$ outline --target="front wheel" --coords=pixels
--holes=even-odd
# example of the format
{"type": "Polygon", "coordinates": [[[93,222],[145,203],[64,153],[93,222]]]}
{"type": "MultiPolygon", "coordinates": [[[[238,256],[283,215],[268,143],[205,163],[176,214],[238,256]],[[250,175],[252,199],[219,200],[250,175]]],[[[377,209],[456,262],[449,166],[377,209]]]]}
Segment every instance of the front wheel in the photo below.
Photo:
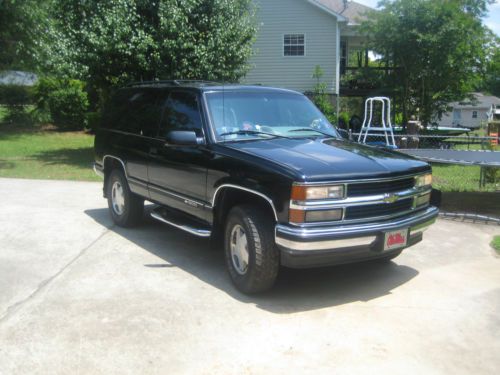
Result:
{"type": "Polygon", "coordinates": [[[279,271],[279,251],[274,242],[273,224],[271,219],[265,215],[263,211],[249,206],[236,206],[229,212],[226,223],[224,241],[226,264],[231,278],[236,287],[241,291],[248,294],[262,292],[273,286],[279,271]]]}
{"type": "Polygon", "coordinates": [[[109,210],[113,220],[118,225],[124,227],[130,227],[138,224],[142,218],[144,205],[144,200],[138,196],[131,192],[124,174],[121,170],[115,169],[111,171],[111,172],[107,181],[107,193],[109,210]]]}

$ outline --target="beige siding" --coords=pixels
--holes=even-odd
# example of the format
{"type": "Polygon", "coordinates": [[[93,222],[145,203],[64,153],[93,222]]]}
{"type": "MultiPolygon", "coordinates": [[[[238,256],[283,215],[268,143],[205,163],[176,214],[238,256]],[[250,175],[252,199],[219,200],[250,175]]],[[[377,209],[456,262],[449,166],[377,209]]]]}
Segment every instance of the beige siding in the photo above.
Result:
{"type": "Polygon", "coordinates": [[[448,113],[444,113],[440,121],[437,121],[439,126],[455,127],[459,125],[462,127],[473,128],[478,128],[488,123],[488,115],[489,109],[485,108],[462,108],[457,110],[460,111],[460,116],[458,119],[454,117],[453,111],[448,113]],[[477,118],[473,118],[473,112],[477,110],[477,118]]]}
{"type": "Polygon", "coordinates": [[[256,0],[258,8],[258,16],[259,32],[254,46],[255,54],[251,61],[251,69],[244,80],[245,83],[279,87],[291,89],[303,92],[313,88],[315,81],[312,77],[315,66],[320,65],[324,72],[322,81],[328,85],[328,91],[336,93],[337,45],[337,21],[335,17],[313,5],[306,0],[256,0]],[[305,56],[283,56],[283,40],[284,34],[305,34],[305,56]]]}

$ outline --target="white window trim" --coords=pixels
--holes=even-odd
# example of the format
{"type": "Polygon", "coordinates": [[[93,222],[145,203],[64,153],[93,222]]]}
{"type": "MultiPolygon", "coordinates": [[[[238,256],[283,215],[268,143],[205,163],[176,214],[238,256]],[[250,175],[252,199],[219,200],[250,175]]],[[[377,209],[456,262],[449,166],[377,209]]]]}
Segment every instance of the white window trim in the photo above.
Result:
{"type": "Polygon", "coordinates": [[[293,32],[295,33],[288,32],[290,33],[282,34],[281,42],[282,44],[282,57],[287,58],[302,58],[307,56],[307,50],[306,46],[307,42],[307,37],[306,33],[298,32],[293,32]],[[304,55],[285,55],[285,36],[287,35],[303,35],[304,37],[304,55]]]}

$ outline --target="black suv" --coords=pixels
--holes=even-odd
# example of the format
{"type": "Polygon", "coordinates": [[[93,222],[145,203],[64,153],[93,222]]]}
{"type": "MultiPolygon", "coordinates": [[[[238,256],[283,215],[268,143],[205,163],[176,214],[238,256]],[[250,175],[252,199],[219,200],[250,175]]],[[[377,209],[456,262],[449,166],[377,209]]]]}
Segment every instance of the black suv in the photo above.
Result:
{"type": "Polygon", "coordinates": [[[158,205],[151,213],[153,218],[198,236],[222,240],[230,276],[237,288],[246,293],[263,291],[273,285],[280,267],[312,267],[376,259],[389,260],[400,254],[402,250],[421,241],[423,231],[436,220],[438,209],[430,205],[432,174],[428,164],[394,151],[362,145],[344,140],[318,109],[302,94],[287,90],[254,86],[223,85],[197,81],[161,81],[133,84],[118,90],[105,113],[102,126],[95,138],[96,172],[104,177],[104,195],[108,200],[111,217],[120,226],[132,226],[141,219],[145,199],[158,205]]]}

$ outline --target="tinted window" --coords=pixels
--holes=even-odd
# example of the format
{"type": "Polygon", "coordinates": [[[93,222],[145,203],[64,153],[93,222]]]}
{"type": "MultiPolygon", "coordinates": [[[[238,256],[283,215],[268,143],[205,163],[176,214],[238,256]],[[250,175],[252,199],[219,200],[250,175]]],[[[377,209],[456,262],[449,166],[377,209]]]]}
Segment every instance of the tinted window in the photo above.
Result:
{"type": "Polygon", "coordinates": [[[191,130],[196,132],[199,137],[203,136],[201,116],[198,103],[198,99],[195,94],[187,92],[172,92],[167,103],[160,128],[160,137],[166,137],[167,132],[174,130],[191,130]]]}
{"type": "Polygon", "coordinates": [[[157,132],[161,111],[161,105],[159,97],[159,90],[145,88],[143,89],[129,89],[121,90],[116,94],[111,103],[105,118],[106,125],[110,128],[141,135],[148,136],[155,136],[157,132]]]}

